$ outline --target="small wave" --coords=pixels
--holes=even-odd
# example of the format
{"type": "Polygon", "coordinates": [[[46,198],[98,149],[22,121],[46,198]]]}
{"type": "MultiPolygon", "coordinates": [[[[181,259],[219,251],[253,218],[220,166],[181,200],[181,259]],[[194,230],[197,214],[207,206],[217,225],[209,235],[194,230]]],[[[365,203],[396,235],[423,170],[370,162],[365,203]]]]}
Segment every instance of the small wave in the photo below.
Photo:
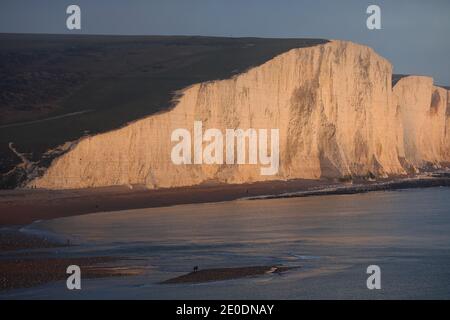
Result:
{"type": "Polygon", "coordinates": [[[313,260],[322,258],[320,256],[308,255],[302,255],[291,253],[290,252],[289,256],[297,259],[304,260],[313,260]]]}
{"type": "Polygon", "coordinates": [[[23,227],[19,229],[19,232],[29,235],[34,236],[48,240],[54,242],[64,244],[71,243],[69,244],[74,244],[77,242],[76,239],[48,230],[38,227],[42,220],[36,220],[30,224],[23,227]]]}

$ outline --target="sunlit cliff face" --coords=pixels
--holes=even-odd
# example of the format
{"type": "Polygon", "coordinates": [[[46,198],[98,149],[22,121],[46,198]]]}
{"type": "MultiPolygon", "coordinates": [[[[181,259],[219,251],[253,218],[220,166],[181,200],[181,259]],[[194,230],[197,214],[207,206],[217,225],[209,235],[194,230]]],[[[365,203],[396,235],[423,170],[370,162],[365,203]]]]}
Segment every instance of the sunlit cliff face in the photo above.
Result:
{"type": "Polygon", "coordinates": [[[349,42],[332,41],[325,44],[307,48],[293,49],[230,79],[197,84],[185,89],[173,109],[166,112],[150,116],[114,131],[85,138],[68,152],[55,160],[42,177],[30,181],[28,186],[47,188],[78,188],[130,184],[144,184],[151,188],[195,185],[207,181],[238,183],[284,179],[359,176],[382,176],[406,174],[409,170],[431,164],[438,165],[450,161],[448,91],[433,86],[431,77],[406,77],[391,88],[392,65],[369,48],[349,42]],[[273,128],[279,130],[279,167],[275,175],[262,175],[259,165],[249,163],[180,165],[171,161],[172,142],[171,133],[178,128],[192,129],[195,121],[201,121],[205,127],[222,130],[237,128],[258,130],[273,128]]]}
{"type": "Polygon", "coordinates": [[[417,169],[425,166],[448,162],[450,142],[449,137],[450,132],[449,119],[450,106],[449,105],[449,91],[443,88],[437,87],[433,85],[433,79],[429,77],[415,76],[410,76],[400,80],[394,87],[394,105],[397,110],[398,121],[401,126],[399,132],[399,156],[404,158],[413,167],[417,169]]]}

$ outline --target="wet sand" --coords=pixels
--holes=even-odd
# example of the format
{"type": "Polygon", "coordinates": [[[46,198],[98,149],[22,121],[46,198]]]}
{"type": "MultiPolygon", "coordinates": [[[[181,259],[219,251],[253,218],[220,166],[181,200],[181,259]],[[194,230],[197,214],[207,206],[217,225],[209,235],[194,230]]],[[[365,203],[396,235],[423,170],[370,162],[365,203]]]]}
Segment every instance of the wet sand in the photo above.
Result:
{"type": "Polygon", "coordinates": [[[0,291],[8,290],[18,288],[25,288],[40,285],[54,281],[63,280],[67,278],[66,270],[67,266],[74,264],[80,266],[84,278],[100,278],[104,277],[133,275],[140,274],[140,271],[135,269],[126,269],[116,266],[115,262],[124,259],[115,257],[99,257],[57,258],[39,257],[47,251],[30,251],[26,249],[47,249],[51,251],[58,250],[58,248],[70,246],[70,244],[54,242],[56,241],[43,237],[20,232],[19,228],[13,228],[7,229],[5,228],[0,231],[0,250],[3,254],[0,258],[0,291]]]}
{"type": "Polygon", "coordinates": [[[63,246],[63,244],[57,243],[47,238],[33,235],[26,234],[21,232],[16,228],[12,229],[6,229],[0,230],[0,251],[3,252],[25,249],[50,248],[63,246]]]}
{"type": "Polygon", "coordinates": [[[252,266],[248,267],[224,268],[218,268],[201,270],[190,272],[190,273],[161,282],[161,284],[169,284],[192,283],[201,283],[215,281],[220,281],[236,279],[255,276],[261,276],[267,274],[280,274],[287,271],[295,268],[296,267],[276,266],[252,266]]]}
{"type": "Polygon", "coordinates": [[[112,267],[106,267],[98,266],[99,264],[112,263],[118,260],[117,258],[107,257],[84,257],[80,258],[24,258],[2,259],[0,265],[0,291],[10,289],[31,287],[44,284],[49,282],[67,279],[66,268],[70,265],[76,265],[80,266],[84,278],[93,278],[130,275],[136,274],[135,270],[122,270],[112,267]]]}

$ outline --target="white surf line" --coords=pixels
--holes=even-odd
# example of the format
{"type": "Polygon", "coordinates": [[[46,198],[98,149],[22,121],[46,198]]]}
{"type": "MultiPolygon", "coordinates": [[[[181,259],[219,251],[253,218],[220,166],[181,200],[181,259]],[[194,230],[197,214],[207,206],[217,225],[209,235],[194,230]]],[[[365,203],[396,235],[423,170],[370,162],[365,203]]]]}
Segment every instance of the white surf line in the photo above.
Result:
{"type": "MultiPolygon", "coordinates": [[[[277,194],[266,194],[251,196],[237,198],[238,201],[245,200],[263,200],[268,198],[271,199],[291,197],[314,194],[318,193],[327,192],[331,192],[336,191],[339,189],[345,189],[351,186],[333,185],[327,185],[329,186],[317,187],[313,187],[315,188],[305,190],[288,192],[277,194]]],[[[353,185],[350,187],[357,186],[363,186],[361,185],[353,185]]]]}
{"type": "Polygon", "coordinates": [[[89,110],[84,110],[65,114],[46,118],[42,119],[27,121],[18,123],[14,123],[10,124],[0,125],[0,129],[12,127],[27,125],[42,122],[59,119],[69,117],[86,113],[94,111],[94,109],[87,109],[89,110]]]}
{"type": "Polygon", "coordinates": [[[52,231],[43,227],[38,227],[41,223],[49,220],[36,220],[31,223],[20,228],[19,227],[19,232],[24,234],[33,236],[38,237],[45,240],[49,240],[60,244],[75,245],[81,243],[80,239],[74,236],[70,236],[65,234],[52,231]]]}

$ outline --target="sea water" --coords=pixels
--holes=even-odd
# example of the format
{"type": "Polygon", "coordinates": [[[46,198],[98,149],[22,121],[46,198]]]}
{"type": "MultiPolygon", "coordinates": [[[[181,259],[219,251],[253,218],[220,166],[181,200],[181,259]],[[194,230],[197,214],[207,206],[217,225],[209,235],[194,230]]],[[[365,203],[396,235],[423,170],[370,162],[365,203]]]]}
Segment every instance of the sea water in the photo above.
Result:
{"type": "Polygon", "coordinates": [[[103,256],[121,257],[120,268],[141,268],[141,275],[98,279],[82,279],[82,290],[68,291],[64,280],[32,288],[0,292],[0,298],[71,298],[227,299],[383,299],[450,298],[450,188],[442,187],[346,195],[334,195],[299,198],[260,200],[241,200],[226,202],[108,212],[42,221],[31,225],[27,229],[58,235],[78,245],[65,248],[44,250],[44,256],[54,257],[103,256]],[[280,265],[298,267],[288,272],[240,279],[194,284],[177,284],[163,285],[159,282],[190,272],[195,265],[200,269],[265,265],[280,265]],[[366,283],[368,276],[367,267],[371,265],[379,265],[381,273],[381,290],[368,290],[366,283]]]}

